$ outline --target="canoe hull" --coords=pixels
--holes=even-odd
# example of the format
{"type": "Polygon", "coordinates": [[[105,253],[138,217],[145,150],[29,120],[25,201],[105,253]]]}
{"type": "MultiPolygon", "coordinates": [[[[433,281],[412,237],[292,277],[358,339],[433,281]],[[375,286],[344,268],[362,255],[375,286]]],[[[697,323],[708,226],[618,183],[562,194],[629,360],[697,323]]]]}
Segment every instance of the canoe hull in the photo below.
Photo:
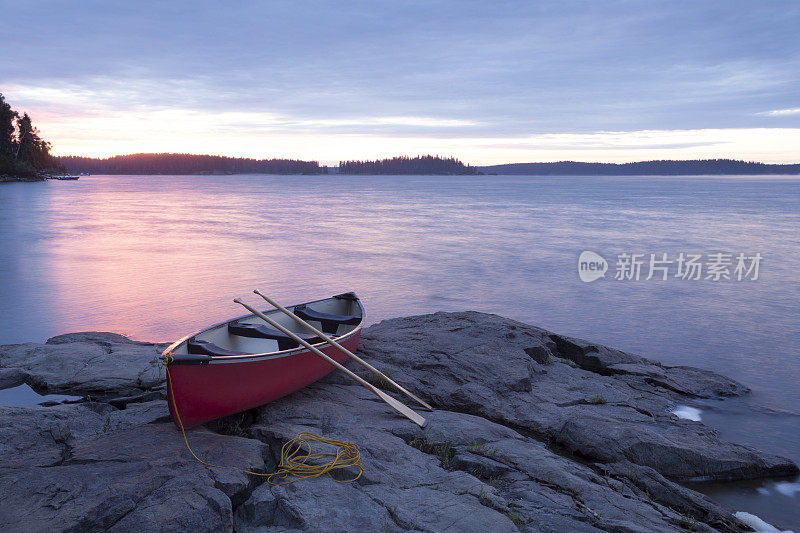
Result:
{"type": "MultiPolygon", "coordinates": [[[[168,404],[173,421],[187,429],[211,420],[255,408],[292,393],[317,381],[334,370],[333,366],[314,353],[307,350],[286,355],[249,360],[241,360],[200,365],[168,365],[168,404]]],[[[352,352],[356,351],[360,338],[360,327],[346,337],[337,342],[352,352]]],[[[333,346],[327,345],[320,350],[339,363],[344,363],[349,357],[333,346]]]]}

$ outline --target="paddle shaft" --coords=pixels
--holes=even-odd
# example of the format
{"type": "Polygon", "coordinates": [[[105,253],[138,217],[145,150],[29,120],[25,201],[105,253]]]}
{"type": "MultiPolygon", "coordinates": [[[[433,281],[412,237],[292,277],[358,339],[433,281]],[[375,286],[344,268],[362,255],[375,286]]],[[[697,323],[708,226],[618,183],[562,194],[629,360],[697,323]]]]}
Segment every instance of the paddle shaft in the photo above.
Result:
{"type": "Polygon", "coordinates": [[[374,374],[380,377],[417,402],[427,410],[434,411],[431,406],[401,386],[384,374],[362,359],[335,341],[301,318],[279,304],[276,301],[265,295],[256,288],[253,292],[261,297],[280,311],[294,319],[298,323],[329,344],[335,347],[344,353],[374,374]]]}
{"type": "Polygon", "coordinates": [[[269,324],[285,334],[347,375],[372,392],[395,410],[421,427],[425,427],[426,423],[424,418],[400,402],[373,386],[351,371],[298,336],[294,333],[267,316],[263,313],[236,298],[234,302],[238,303],[269,324]]]}

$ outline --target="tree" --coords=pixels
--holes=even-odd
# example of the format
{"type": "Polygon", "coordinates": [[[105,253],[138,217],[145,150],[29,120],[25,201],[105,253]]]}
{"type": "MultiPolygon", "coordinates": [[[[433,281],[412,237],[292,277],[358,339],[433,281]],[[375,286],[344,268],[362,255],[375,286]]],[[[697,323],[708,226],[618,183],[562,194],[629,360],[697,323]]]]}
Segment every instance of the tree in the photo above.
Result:
{"type": "Polygon", "coordinates": [[[20,114],[12,109],[0,93],[0,175],[4,174],[31,179],[41,178],[43,171],[60,171],[64,168],[50,154],[51,145],[42,139],[38,130],[27,113],[20,114]]]}
{"type": "Polygon", "coordinates": [[[12,154],[15,138],[15,122],[18,118],[18,115],[5,100],[4,95],[0,92],[0,156],[12,154]]]}
{"type": "Polygon", "coordinates": [[[41,139],[38,129],[33,126],[32,121],[27,113],[25,113],[17,119],[17,147],[15,155],[15,159],[25,161],[31,163],[37,168],[43,168],[50,163],[49,158],[50,143],[41,139]]]}

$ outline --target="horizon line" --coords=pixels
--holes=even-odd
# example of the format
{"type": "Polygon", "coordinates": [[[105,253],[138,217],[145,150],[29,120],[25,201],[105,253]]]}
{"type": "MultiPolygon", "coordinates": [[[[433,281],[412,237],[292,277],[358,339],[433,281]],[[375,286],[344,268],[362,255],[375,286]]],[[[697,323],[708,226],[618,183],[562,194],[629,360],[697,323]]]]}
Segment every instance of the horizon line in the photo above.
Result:
{"type": "Polygon", "coordinates": [[[398,155],[383,158],[369,159],[343,159],[334,164],[328,163],[324,164],[319,160],[312,159],[308,160],[289,157],[280,157],[258,158],[253,157],[181,152],[133,152],[104,157],[99,157],[76,155],[54,155],[55,158],[80,158],[100,161],[123,157],[147,155],[170,155],[240,159],[256,161],[295,161],[307,163],[316,163],[322,167],[338,167],[339,163],[359,161],[364,162],[389,160],[406,157],[415,158],[432,157],[446,159],[454,159],[469,167],[492,167],[514,165],[573,163],[588,164],[614,165],[618,166],[641,163],[664,162],[691,162],[714,161],[728,161],[752,164],[779,166],[791,166],[800,164],[800,160],[793,162],[772,163],[754,160],[738,159],[730,157],[691,159],[658,159],[634,160],[623,162],[586,161],[576,160],[532,161],[488,164],[474,164],[466,163],[455,156],[444,156],[436,154],[398,155]]]}

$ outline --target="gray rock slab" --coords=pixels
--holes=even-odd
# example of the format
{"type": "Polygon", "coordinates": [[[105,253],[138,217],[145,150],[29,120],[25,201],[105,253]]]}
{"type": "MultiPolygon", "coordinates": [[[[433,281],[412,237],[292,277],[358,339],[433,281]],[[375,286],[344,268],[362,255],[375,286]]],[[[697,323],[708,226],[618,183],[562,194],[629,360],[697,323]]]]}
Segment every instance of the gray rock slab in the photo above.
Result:
{"type": "Polygon", "coordinates": [[[265,445],[256,440],[219,435],[203,430],[190,432],[191,444],[195,452],[206,461],[226,468],[207,468],[189,456],[178,432],[172,424],[146,424],[133,428],[75,438],[68,450],[57,463],[41,466],[52,458],[49,450],[42,450],[43,459],[31,461],[25,465],[0,464],[0,492],[3,496],[3,504],[0,508],[0,530],[11,531],[24,527],[25,531],[232,531],[233,502],[243,498],[253,486],[253,478],[232,467],[264,469],[265,445]]]}
{"type": "MultiPolygon", "coordinates": [[[[250,434],[270,444],[276,462],[279,445],[303,430],[358,444],[365,471],[356,483],[339,484],[330,479],[305,480],[283,487],[260,486],[235,512],[236,531],[269,531],[280,528],[320,531],[487,531],[678,531],[682,514],[665,505],[653,502],[645,492],[619,473],[604,473],[551,452],[544,444],[503,425],[473,415],[442,410],[426,414],[428,425],[424,431],[404,420],[360,386],[340,384],[333,378],[261,408],[250,434]]],[[[728,516],[709,501],[707,510],[701,499],[694,503],[696,510],[685,504],[682,511],[715,518],[728,516]]],[[[662,478],[667,487],[680,487],[662,478]]],[[[699,523],[710,532],[715,528],[699,523]]],[[[728,524],[737,528],[734,518],[728,524]]]]}
{"type": "Polygon", "coordinates": [[[62,335],[51,339],[44,344],[30,343],[0,347],[0,368],[23,374],[25,382],[41,392],[99,396],[135,394],[157,386],[164,382],[165,376],[157,359],[164,345],[134,341],[114,333],[85,332],[62,335]]]}
{"type": "Polygon", "coordinates": [[[693,397],[719,398],[747,393],[745,386],[712,372],[684,367],[665,367],[641,357],[577,339],[567,338],[507,318],[475,312],[443,313],[386,320],[365,330],[360,349],[364,357],[396,378],[403,385],[440,408],[479,415],[526,432],[587,459],[604,462],[627,461],[652,468],[672,480],[705,479],[741,479],[798,473],[797,466],[790,460],[720,440],[714,431],[701,424],[679,420],[669,412],[680,402],[693,397]]]}

